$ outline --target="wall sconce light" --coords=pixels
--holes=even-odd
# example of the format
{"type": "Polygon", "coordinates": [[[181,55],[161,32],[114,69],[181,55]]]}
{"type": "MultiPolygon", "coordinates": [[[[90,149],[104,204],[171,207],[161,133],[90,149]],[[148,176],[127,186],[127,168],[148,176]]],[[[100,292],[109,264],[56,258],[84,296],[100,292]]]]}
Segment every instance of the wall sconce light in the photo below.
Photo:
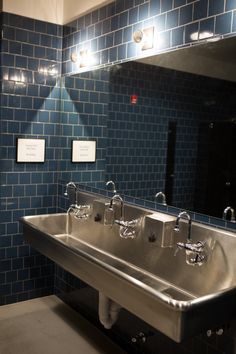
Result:
{"type": "Polygon", "coordinates": [[[77,63],[78,59],[78,57],[77,52],[73,52],[72,54],[71,52],[70,58],[73,63],[77,63]]]}
{"type": "Polygon", "coordinates": [[[80,65],[81,69],[83,67],[89,66],[90,65],[89,60],[89,55],[87,50],[84,50],[80,51],[80,65]]]}
{"type": "Polygon", "coordinates": [[[154,28],[153,26],[142,30],[138,30],[133,33],[133,39],[135,43],[140,43],[141,45],[141,50],[153,49],[154,35],[154,28]]]}

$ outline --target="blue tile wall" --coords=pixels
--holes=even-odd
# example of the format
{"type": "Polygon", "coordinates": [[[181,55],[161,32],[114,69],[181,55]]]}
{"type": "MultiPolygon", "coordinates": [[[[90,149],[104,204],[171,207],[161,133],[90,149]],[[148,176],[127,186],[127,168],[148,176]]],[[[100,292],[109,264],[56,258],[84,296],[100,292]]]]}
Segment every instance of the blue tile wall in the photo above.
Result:
{"type": "Polygon", "coordinates": [[[0,296],[0,303],[5,304],[54,293],[54,264],[45,257],[39,254],[28,245],[24,243],[20,225],[18,221],[21,216],[54,212],[57,210],[57,162],[59,151],[59,141],[56,137],[57,132],[55,124],[60,123],[60,87],[56,74],[52,72],[48,74],[47,69],[54,69],[60,76],[62,35],[62,27],[48,23],[6,13],[2,13],[2,25],[3,33],[1,59],[1,136],[1,229],[0,244],[1,253],[0,268],[1,275],[0,296]],[[46,159],[44,164],[24,163],[16,163],[16,141],[17,137],[28,138],[44,138],[46,142],[46,159]]]}
{"type": "Polygon", "coordinates": [[[107,128],[108,86],[108,72],[104,70],[84,73],[77,77],[65,77],[63,81],[62,88],[61,122],[63,143],[61,151],[61,158],[59,162],[60,179],[66,182],[72,180],[78,182],[84,182],[91,185],[97,186],[104,184],[105,176],[105,164],[107,128]],[[71,163],[71,151],[72,141],[77,139],[92,140],[96,140],[96,161],[93,163],[71,163]]]}
{"type": "MultiPolygon", "coordinates": [[[[54,274],[56,278],[56,291],[80,288],[80,282],[25,244],[18,223],[19,216],[56,211],[66,206],[66,201],[57,197],[63,193],[64,183],[71,179],[89,183],[92,191],[94,185],[101,182],[104,171],[107,103],[106,90],[102,85],[107,85],[107,77],[94,77],[88,74],[81,78],[74,78],[66,90],[64,86],[61,93],[59,84],[54,74],[54,70],[61,71],[60,65],[62,60],[63,73],[78,73],[78,65],[70,62],[71,52],[89,49],[95,57],[95,65],[102,66],[181,47],[196,43],[190,35],[194,32],[209,31],[216,35],[234,35],[236,31],[236,2],[232,0],[219,1],[202,0],[198,1],[176,0],[172,1],[154,0],[119,0],[85,15],[64,27],[62,35],[62,27],[47,23],[9,14],[2,14],[3,36],[1,51],[1,112],[0,129],[1,157],[0,161],[1,175],[0,280],[0,303],[5,304],[54,293],[54,274]],[[42,137],[46,139],[47,149],[46,161],[43,165],[27,164],[16,164],[15,159],[16,149],[15,142],[16,136],[27,137],[42,137]],[[97,139],[99,163],[80,166],[71,163],[68,143],[79,137],[87,139],[97,139]],[[155,24],[162,45],[155,39],[154,49],[143,53],[132,41],[132,34],[135,29],[143,28],[155,24]],[[50,67],[52,76],[44,70],[38,70],[50,67]],[[60,93],[64,97],[60,101],[60,93]],[[91,86],[95,81],[96,87],[91,86]],[[60,116],[62,102],[62,112],[60,116]]],[[[203,336],[183,346],[173,345],[161,337],[162,351],[174,353],[199,354],[207,353],[222,354],[234,354],[233,343],[235,335],[233,331],[220,338],[209,340],[203,336]]],[[[194,213],[195,220],[223,227],[232,226],[227,223],[219,224],[218,220],[194,213]]],[[[133,197],[127,197],[127,201],[155,209],[155,203],[142,201],[133,197]]],[[[180,210],[177,208],[163,207],[163,211],[175,214],[180,210]]],[[[155,348],[148,352],[157,353],[155,348]]]]}
{"type": "Polygon", "coordinates": [[[76,73],[80,71],[79,63],[72,63],[70,57],[73,52],[78,54],[85,49],[89,51],[94,62],[92,67],[100,67],[109,64],[113,64],[135,58],[157,54],[164,51],[168,51],[182,47],[197,44],[201,41],[201,33],[204,33],[204,39],[208,31],[210,37],[221,35],[221,37],[235,35],[235,28],[236,4],[234,0],[193,0],[189,1],[183,0],[165,0],[129,1],[117,0],[103,7],[83,16],[64,26],[62,68],[62,73],[76,73]],[[151,26],[155,27],[154,45],[153,49],[142,51],[140,46],[133,43],[132,36],[133,32],[138,29],[147,28],[151,26]]]}

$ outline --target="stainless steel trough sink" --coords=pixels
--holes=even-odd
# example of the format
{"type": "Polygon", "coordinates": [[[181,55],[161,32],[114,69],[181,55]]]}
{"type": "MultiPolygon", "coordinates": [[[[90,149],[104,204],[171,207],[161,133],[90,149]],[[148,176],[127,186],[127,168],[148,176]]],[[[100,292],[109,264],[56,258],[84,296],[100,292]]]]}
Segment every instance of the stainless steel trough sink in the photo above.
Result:
{"type": "Polygon", "coordinates": [[[192,231],[192,239],[206,241],[208,252],[207,261],[201,266],[191,266],[186,263],[185,252],[180,250],[175,256],[176,242],[185,240],[185,224],[182,228],[182,233],[174,236],[172,247],[162,247],[158,240],[150,242],[149,228],[145,226],[145,216],[152,212],[139,208],[134,208],[126,214],[144,217],[143,227],[141,232],[136,239],[122,239],[119,235],[119,227],[116,225],[112,227],[104,226],[102,222],[94,221],[94,215],[86,220],[79,220],[67,213],[36,216],[26,216],[21,219],[25,240],[39,251],[96,289],[102,292],[128,310],[136,315],[177,342],[212,328],[216,328],[229,321],[234,317],[236,308],[236,259],[234,255],[236,248],[236,238],[234,233],[227,232],[197,224],[193,224],[192,231]]]}

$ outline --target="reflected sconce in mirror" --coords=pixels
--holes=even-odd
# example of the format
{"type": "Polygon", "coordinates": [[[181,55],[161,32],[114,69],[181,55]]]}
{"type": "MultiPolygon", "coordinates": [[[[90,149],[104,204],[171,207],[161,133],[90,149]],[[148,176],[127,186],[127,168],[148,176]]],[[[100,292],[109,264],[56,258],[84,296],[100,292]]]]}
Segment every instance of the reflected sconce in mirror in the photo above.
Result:
{"type": "Polygon", "coordinates": [[[51,65],[47,67],[43,67],[39,68],[39,70],[38,71],[46,76],[50,76],[54,77],[57,76],[58,72],[57,67],[56,69],[56,65],[51,65]]]}
{"type": "Polygon", "coordinates": [[[191,40],[194,41],[204,41],[204,40],[208,42],[216,42],[222,39],[222,35],[214,35],[214,33],[210,31],[199,31],[201,32],[196,31],[198,32],[193,32],[190,36],[191,40]]]}
{"type": "Polygon", "coordinates": [[[141,45],[141,49],[143,50],[152,49],[154,44],[154,27],[152,26],[153,27],[146,28],[142,30],[138,30],[133,33],[133,41],[138,44],[140,43],[141,45]]]}
{"type": "Polygon", "coordinates": [[[7,73],[9,74],[4,75],[3,80],[9,81],[13,82],[15,86],[25,86],[27,82],[27,77],[25,77],[23,72],[21,70],[16,72],[15,72],[12,74],[7,73]]]}

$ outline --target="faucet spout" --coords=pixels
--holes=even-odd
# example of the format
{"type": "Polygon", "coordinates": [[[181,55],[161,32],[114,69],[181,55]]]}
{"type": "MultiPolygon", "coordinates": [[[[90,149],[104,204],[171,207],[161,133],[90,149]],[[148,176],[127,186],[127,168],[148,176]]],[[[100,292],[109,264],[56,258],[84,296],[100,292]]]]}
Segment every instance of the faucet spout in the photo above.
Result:
{"type": "Polygon", "coordinates": [[[155,199],[157,203],[159,199],[160,200],[160,204],[164,205],[168,205],[166,203],[166,198],[165,194],[161,191],[157,193],[156,192],[155,199]]]}
{"type": "Polygon", "coordinates": [[[184,219],[188,221],[188,230],[187,241],[190,242],[191,242],[191,228],[192,220],[190,214],[185,211],[179,213],[176,219],[175,228],[174,226],[174,231],[179,232],[179,221],[182,219],[184,219]]]}
{"type": "Polygon", "coordinates": [[[117,193],[115,183],[111,180],[107,182],[106,183],[107,188],[110,184],[112,187],[112,191],[115,195],[117,193]]]}
{"type": "Polygon", "coordinates": [[[223,219],[226,220],[227,218],[228,213],[230,212],[231,214],[231,216],[229,220],[233,222],[235,222],[236,221],[235,218],[235,212],[233,208],[229,206],[225,208],[223,212],[223,219]]]}

